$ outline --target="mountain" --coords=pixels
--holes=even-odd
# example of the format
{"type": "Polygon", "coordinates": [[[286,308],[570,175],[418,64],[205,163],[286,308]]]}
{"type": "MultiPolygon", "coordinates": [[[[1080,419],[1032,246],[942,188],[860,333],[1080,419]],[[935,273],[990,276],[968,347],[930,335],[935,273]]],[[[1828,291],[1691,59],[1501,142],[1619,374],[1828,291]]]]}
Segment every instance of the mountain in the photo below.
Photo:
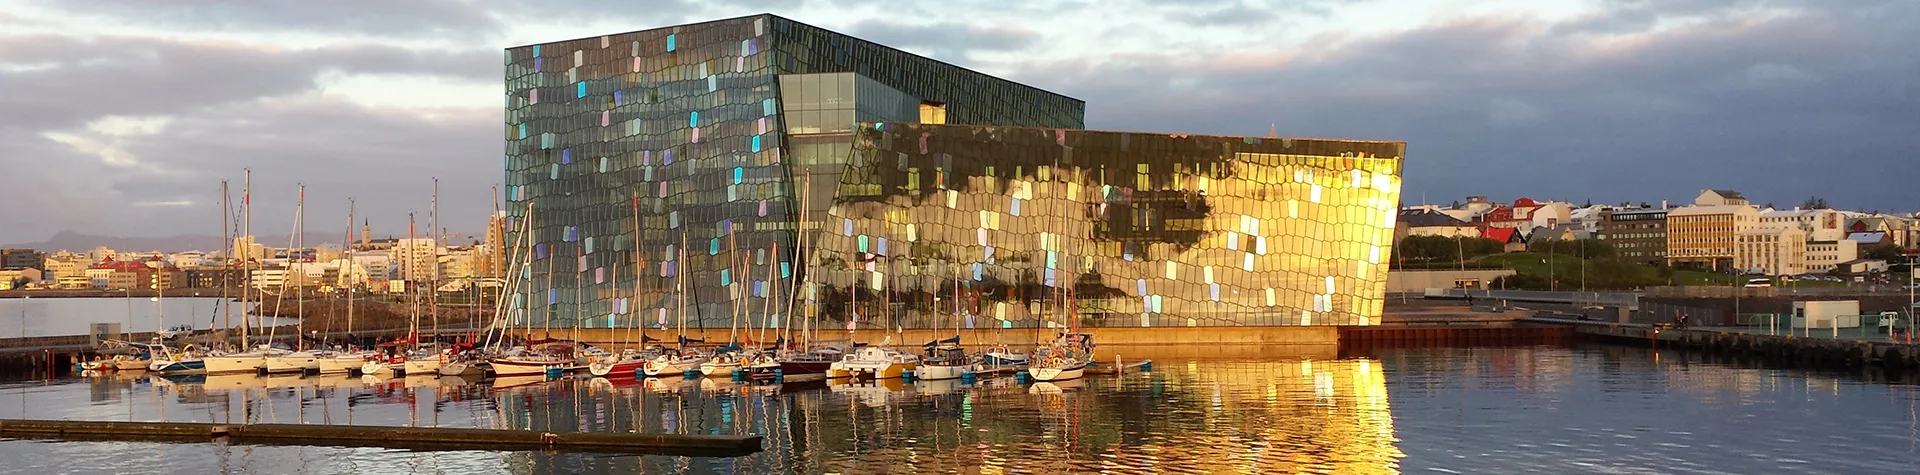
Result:
{"type": "MultiPolygon", "coordinates": [[[[60,232],[42,242],[0,245],[0,248],[28,248],[50,253],[61,250],[83,252],[102,246],[119,251],[151,251],[176,252],[197,250],[210,252],[224,249],[221,236],[195,235],[182,235],[163,237],[124,237],[91,235],[68,230],[60,232]]],[[[303,244],[309,247],[331,242],[328,238],[341,237],[336,233],[305,233],[303,244]]],[[[259,235],[257,243],[270,247],[285,247],[289,242],[289,235],[259,235]]]]}

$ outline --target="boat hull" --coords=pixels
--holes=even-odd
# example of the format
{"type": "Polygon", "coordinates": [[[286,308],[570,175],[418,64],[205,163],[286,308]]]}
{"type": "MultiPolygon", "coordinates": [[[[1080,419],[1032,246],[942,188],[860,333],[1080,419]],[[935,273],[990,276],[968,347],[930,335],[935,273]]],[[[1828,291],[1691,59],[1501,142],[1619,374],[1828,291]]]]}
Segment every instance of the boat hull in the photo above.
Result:
{"type": "Polygon", "coordinates": [[[206,372],[205,362],[196,358],[192,360],[174,361],[157,360],[150,363],[149,370],[169,375],[176,374],[202,374],[206,372]]]}
{"type": "Polygon", "coordinates": [[[444,364],[437,370],[439,374],[445,376],[474,376],[484,374],[487,369],[485,362],[456,361],[444,364]]]}
{"type": "Polygon", "coordinates": [[[916,379],[925,380],[939,380],[960,379],[966,373],[970,372],[972,369],[971,365],[940,365],[922,364],[916,368],[914,373],[916,379]]]}
{"type": "Polygon", "coordinates": [[[549,368],[560,368],[565,369],[570,366],[567,362],[555,361],[521,361],[509,359],[496,359],[489,362],[497,377],[534,376],[544,376],[549,368]]]}
{"type": "Polygon", "coordinates": [[[437,374],[442,365],[442,361],[438,358],[418,359],[410,359],[405,362],[403,366],[405,374],[414,375],[428,375],[437,374]]]}
{"type": "Polygon", "coordinates": [[[986,366],[1003,367],[1024,367],[1029,365],[1027,355],[998,353],[987,353],[983,359],[982,364],[986,366]]]}
{"type": "Polygon", "coordinates": [[[145,359],[122,359],[114,362],[115,369],[121,371],[147,371],[151,363],[151,360],[145,359]]]}
{"type": "Polygon", "coordinates": [[[1061,367],[1042,367],[1029,369],[1029,375],[1036,381],[1045,382],[1074,380],[1084,376],[1085,368],[1084,364],[1061,367]]]}
{"type": "Polygon", "coordinates": [[[319,374],[348,374],[363,367],[366,362],[366,357],[362,355],[338,355],[328,358],[320,358],[318,362],[319,374]]]}
{"type": "Polygon", "coordinates": [[[369,361],[362,364],[360,368],[361,374],[365,376],[378,377],[390,376],[394,370],[395,366],[385,361],[369,361]]]}
{"type": "Polygon", "coordinates": [[[736,362],[725,362],[723,363],[709,362],[700,365],[699,369],[702,374],[707,377],[724,377],[731,376],[734,371],[741,369],[741,365],[736,362]]]}
{"type": "Polygon", "coordinates": [[[288,355],[265,358],[266,371],[271,374],[300,373],[312,369],[318,369],[320,365],[317,357],[309,353],[297,353],[288,355]]]}
{"type": "Polygon", "coordinates": [[[869,363],[836,364],[829,369],[827,377],[831,379],[854,378],[879,379],[899,379],[908,371],[913,371],[918,367],[918,363],[907,363],[891,362],[886,364],[869,363]]]}
{"type": "Polygon", "coordinates": [[[825,380],[833,362],[829,361],[781,361],[779,367],[783,380],[794,382],[801,382],[815,380],[825,380]]]}
{"type": "Polygon", "coordinates": [[[706,362],[703,358],[670,362],[649,361],[643,365],[643,372],[648,376],[670,376],[681,375],[689,371],[699,371],[702,366],[706,362]]]}
{"type": "Polygon", "coordinates": [[[642,360],[633,360],[631,361],[623,361],[607,364],[594,364],[589,366],[589,373],[595,376],[609,379],[634,378],[638,372],[643,370],[646,362],[642,360]]]}
{"type": "Polygon", "coordinates": [[[258,372],[266,364],[263,356],[212,356],[203,358],[205,371],[209,374],[229,374],[258,372]]]}

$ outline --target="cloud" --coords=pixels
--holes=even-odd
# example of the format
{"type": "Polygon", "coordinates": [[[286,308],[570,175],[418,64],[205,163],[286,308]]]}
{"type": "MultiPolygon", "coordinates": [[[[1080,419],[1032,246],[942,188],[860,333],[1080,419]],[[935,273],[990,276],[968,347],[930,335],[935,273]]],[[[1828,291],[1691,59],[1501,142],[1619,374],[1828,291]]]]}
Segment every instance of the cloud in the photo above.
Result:
{"type": "Polygon", "coordinates": [[[852,25],[846,29],[845,33],[881,44],[917,52],[940,59],[959,60],[965,57],[967,51],[1017,51],[1028,47],[1038,42],[1041,36],[1038,32],[1018,27],[1002,26],[983,26],[958,22],[945,22],[925,24],[904,24],[881,20],[867,20],[852,25]]]}
{"type": "Polygon", "coordinates": [[[1230,26],[1247,26],[1267,24],[1279,18],[1273,11],[1257,9],[1244,4],[1235,4],[1221,8],[1203,12],[1199,12],[1185,9],[1169,15],[1169,18],[1175,21],[1201,27],[1230,26]]]}
{"type": "Polygon", "coordinates": [[[339,0],[317,1],[295,0],[214,0],[162,2],[142,0],[47,0],[39,3],[71,15],[157,25],[186,30],[267,31],[336,34],[353,33],[386,37],[471,37],[499,35],[505,27],[501,21],[488,13],[484,3],[467,0],[339,0]]]}
{"type": "Polygon", "coordinates": [[[1705,187],[1737,188],[1763,201],[1818,193],[1839,203],[1869,209],[1910,209],[1920,196],[1884,170],[1911,170],[1912,161],[1898,153],[1920,147],[1920,97],[1915,86],[1920,63],[1889,59],[1905,57],[1920,13],[1910,8],[1900,14],[1837,5],[1747,16],[1718,11],[1695,14],[1711,20],[1614,35],[1570,31],[1553,22],[1514,13],[1449,18],[1404,31],[1324,34],[1304,43],[1233,51],[1138,53],[1112,58],[1038,62],[1011,60],[982,65],[1018,81],[1067,92],[1087,101],[1089,128],[1264,135],[1272,122],[1283,135],[1408,140],[1407,192],[1439,198],[1470,195],[1527,196],[1608,202],[1686,197],[1705,187]],[[1817,169],[1836,180],[1794,178],[1817,169]],[[1846,170],[1823,169],[1820,163],[1848,163],[1846,170]]]}

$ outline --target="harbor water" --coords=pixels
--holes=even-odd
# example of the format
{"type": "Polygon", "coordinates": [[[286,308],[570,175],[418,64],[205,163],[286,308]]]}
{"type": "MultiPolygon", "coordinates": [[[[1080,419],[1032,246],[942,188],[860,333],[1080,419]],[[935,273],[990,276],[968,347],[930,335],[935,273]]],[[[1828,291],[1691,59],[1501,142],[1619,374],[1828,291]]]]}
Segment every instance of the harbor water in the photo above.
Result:
{"type": "Polygon", "coordinates": [[[1026,384],[1010,376],[961,381],[753,386],[718,378],[610,381],[585,378],[478,381],[426,377],[400,378],[214,376],[172,379],[122,374],[0,384],[0,418],[469,427],[551,431],[602,431],[764,435],[764,452],[736,458],[480,451],[428,452],[368,448],[251,446],[209,443],[0,440],[1,473],[870,473],[1910,473],[1920,465],[1920,427],[1913,381],[1704,362],[1683,354],[1606,346],[1395,349],[1330,360],[1156,358],[1149,372],[1094,376],[1062,384],[1026,384]]]}

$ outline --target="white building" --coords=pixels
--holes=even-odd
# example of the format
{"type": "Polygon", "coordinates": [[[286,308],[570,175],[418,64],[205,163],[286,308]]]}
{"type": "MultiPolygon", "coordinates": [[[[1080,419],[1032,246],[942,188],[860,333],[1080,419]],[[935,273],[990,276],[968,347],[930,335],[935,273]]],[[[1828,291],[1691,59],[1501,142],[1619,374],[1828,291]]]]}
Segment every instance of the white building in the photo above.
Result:
{"type": "Polygon", "coordinates": [[[1806,257],[1806,271],[1810,273],[1831,273],[1837,270],[1838,264],[1857,259],[1859,243],[1849,239],[1825,241],[1816,240],[1808,242],[1806,257]]]}
{"type": "Polygon", "coordinates": [[[1795,227],[1766,227],[1740,231],[1737,235],[1735,250],[1735,268],[1745,271],[1773,275],[1798,275],[1806,272],[1806,233],[1795,227]]]}
{"type": "Polygon", "coordinates": [[[397,240],[392,248],[388,249],[388,255],[395,267],[393,276],[399,280],[426,281],[435,279],[438,268],[438,246],[433,239],[411,238],[397,240]]]}
{"type": "Polygon", "coordinates": [[[1795,227],[1807,233],[1809,241],[1833,241],[1843,239],[1847,231],[1844,227],[1845,219],[1842,212],[1828,209],[1805,209],[1796,208],[1789,210],[1767,210],[1760,213],[1760,227],[1795,227]]]}

